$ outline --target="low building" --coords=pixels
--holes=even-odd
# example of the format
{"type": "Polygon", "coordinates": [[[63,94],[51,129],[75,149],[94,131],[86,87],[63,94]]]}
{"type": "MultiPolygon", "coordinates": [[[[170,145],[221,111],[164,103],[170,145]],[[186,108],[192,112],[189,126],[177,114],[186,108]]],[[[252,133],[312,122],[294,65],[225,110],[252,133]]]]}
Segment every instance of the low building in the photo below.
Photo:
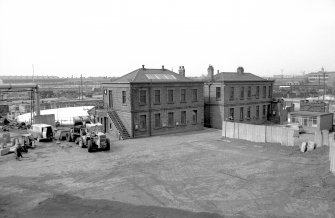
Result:
{"type": "Polygon", "coordinates": [[[252,124],[261,124],[268,120],[272,112],[271,106],[273,86],[274,81],[265,79],[262,78],[250,73],[245,73],[243,68],[239,67],[236,72],[218,72],[215,76],[213,66],[209,66],[208,71],[208,81],[204,84],[205,104],[205,126],[222,129],[222,120],[228,121],[249,123],[252,124]]]}
{"type": "Polygon", "coordinates": [[[304,129],[313,131],[316,130],[332,130],[333,122],[333,115],[332,113],[322,112],[300,111],[295,111],[297,112],[292,112],[288,114],[288,123],[295,123],[303,126],[304,129]]]}
{"type": "Polygon", "coordinates": [[[163,67],[160,69],[149,69],[144,66],[111,82],[106,82],[102,83],[104,104],[103,108],[90,111],[94,114],[98,121],[102,122],[106,132],[111,131],[117,134],[124,139],[142,137],[202,129],[204,121],[204,112],[203,81],[195,81],[185,77],[185,67],[179,67],[179,74],[173,72],[163,67]]]}

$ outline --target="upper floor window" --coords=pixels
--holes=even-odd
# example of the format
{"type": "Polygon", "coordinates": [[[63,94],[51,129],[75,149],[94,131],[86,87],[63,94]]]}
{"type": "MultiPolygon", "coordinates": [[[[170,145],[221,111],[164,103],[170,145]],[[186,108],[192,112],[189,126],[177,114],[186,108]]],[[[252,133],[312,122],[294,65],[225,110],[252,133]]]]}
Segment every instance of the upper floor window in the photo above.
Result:
{"type": "Polygon", "coordinates": [[[155,99],[154,103],[159,104],[161,102],[160,97],[160,90],[154,90],[155,99]]]}
{"type": "Polygon", "coordinates": [[[198,99],[198,90],[197,89],[193,89],[192,92],[192,101],[197,101],[198,99]]]}
{"type": "Polygon", "coordinates": [[[244,87],[242,86],[240,90],[240,99],[244,99],[244,87]]]}
{"type": "Polygon", "coordinates": [[[266,98],[266,86],[263,86],[263,98],[266,98]]]}
{"type": "Polygon", "coordinates": [[[140,100],[139,98],[140,102],[141,103],[146,104],[146,90],[140,90],[140,100]]]}
{"type": "Polygon", "coordinates": [[[168,91],[168,102],[171,103],[174,101],[174,90],[170,89],[168,91]]]}
{"type": "Polygon", "coordinates": [[[122,91],[122,103],[125,104],[126,104],[126,91],[122,91]]]}
{"type": "Polygon", "coordinates": [[[230,100],[234,100],[234,87],[230,87],[230,100]]]}
{"type": "Polygon", "coordinates": [[[248,93],[247,97],[250,98],[251,98],[251,86],[249,86],[248,89],[248,93]]]}
{"type": "Polygon", "coordinates": [[[256,88],[256,98],[259,98],[260,92],[260,87],[258,85],[256,88]]]}
{"type": "Polygon", "coordinates": [[[186,102],[186,89],[181,89],[181,102],[186,102]]]}
{"type": "Polygon", "coordinates": [[[221,98],[221,87],[216,87],[216,100],[220,100],[221,98]]]}

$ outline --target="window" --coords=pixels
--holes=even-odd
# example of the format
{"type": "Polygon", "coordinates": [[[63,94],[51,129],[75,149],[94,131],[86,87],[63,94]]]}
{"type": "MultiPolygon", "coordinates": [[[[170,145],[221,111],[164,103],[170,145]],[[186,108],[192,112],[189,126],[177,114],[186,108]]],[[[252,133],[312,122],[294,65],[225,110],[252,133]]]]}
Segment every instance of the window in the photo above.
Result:
{"type": "Polygon", "coordinates": [[[256,88],[256,98],[259,98],[260,91],[260,87],[258,85],[256,88]]]}
{"type": "Polygon", "coordinates": [[[168,126],[173,126],[174,124],[174,113],[173,112],[169,112],[168,115],[168,126]]]}
{"type": "Polygon", "coordinates": [[[248,90],[248,96],[246,97],[251,98],[251,87],[249,85],[248,90]]]}
{"type": "Polygon", "coordinates": [[[256,106],[256,118],[259,118],[259,106],[256,106]]]}
{"type": "Polygon", "coordinates": [[[157,128],[161,127],[161,122],[160,113],[156,113],[158,114],[155,114],[155,128],[157,128]]]}
{"type": "Polygon", "coordinates": [[[234,87],[230,87],[230,100],[234,100],[234,87]]]}
{"type": "Polygon", "coordinates": [[[263,105],[263,116],[267,115],[266,114],[266,105],[263,105]]]}
{"type": "Polygon", "coordinates": [[[263,98],[266,98],[266,86],[263,86],[263,98]]]}
{"type": "Polygon", "coordinates": [[[122,103],[125,104],[126,104],[126,91],[122,91],[122,103]]]}
{"type": "Polygon", "coordinates": [[[198,100],[197,89],[193,89],[192,92],[192,99],[193,101],[197,101],[198,100]]]}
{"type": "Polygon", "coordinates": [[[268,97],[271,98],[272,98],[272,86],[269,86],[269,90],[268,97]]]}
{"type": "Polygon", "coordinates": [[[196,124],[197,122],[197,110],[193,110],[192,113],[192,118],[193,124],[196,124]]]}
{"type": "Polygon", "coordinates": [[[244,118],[244,108],[242,107],[240,107],[240,120],[243,120],[244,118]]]}
{"type": "Polygon", "coordinates": [[[140,90],[140,103],[145,104],[146,104],[146,90],[140,90]]]}
{"type": "Polygon", "coordinates": [[[180,119],[181,124],[186,125],[186,111],[181,111],[181,121],[180,119]]]}
{"type": "Polygon", "coordinates": [[[247,110],[247,118],[250,119],[251,115],[251,110],[250,105],[247,110]]]}
{"type": "Polygon", "coordinates": [[[181,102],[186,102],[186,89],[181,89],[181,102]]]}
{"type": "Polygon", "coordinates": [[[169,103],[173,103],[174,99],[173,98],[174,96],[173,95],[174,93],[172,89],[171,89],[169,90],[168,91],[168,101],[169,103]]]}
{"type": "Polygon", "coordinates": [[[312,125],[313,127],[317,127],[317,117],[315,116],[313,117],[312,118],[312,125]]]}
{"type": "Polygon", "coordinates": [[[221,98],[221,87],[216,87],[216,100],[220,100],[221,98]]]}
{"type": "Polygon", "coordinates": [[[229,120],[234,120],[234,108],[230,108],[229,111],[229,120]]]}
{"type": "Polygon", "coordinates": [[[155,100],[155,102],[153,103],[160,104],[160,90],[154,90],[155,100]]]}
{"type": "Polygon", "coordinates": [[[241,87],[240,92],[240,99],[244,99],[244,87],[241,87]]]}
{"type": "Polygon", "coordinates": [[[146,129],[146,115],[140,115],[140,129],[146,129]]]}

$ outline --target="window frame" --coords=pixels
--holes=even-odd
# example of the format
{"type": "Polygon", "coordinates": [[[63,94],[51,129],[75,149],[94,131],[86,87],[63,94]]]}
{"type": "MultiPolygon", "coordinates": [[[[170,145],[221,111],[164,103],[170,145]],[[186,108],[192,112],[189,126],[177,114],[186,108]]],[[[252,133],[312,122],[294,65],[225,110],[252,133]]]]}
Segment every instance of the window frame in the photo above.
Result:
{"type": "Polygon", "coordinates": [[[170,127],[174,126],[174,112],[168,112],[168,126],[170,127]],[[171,117],[169,116],[172,115],[172,120],[170,120],[171,117]]]}
{"type": "Polygon", "coordinates": [[[139,129],[144,130],[148,129],[147,128],[147,125],[146,114],[141,114],[143,115],[139,115],[139,129]],[[144,117],[144,120],[141,119],[144,117]],[[144,126],[141,124],[144,123],[144,126]],[[143,121],[145,122],[142,122],[143,121]]]}
{"type": "Polygon", "coordinates": [[[155,113],[154,116],[154,128],[161,128],[161,126],[162,126],[160,113],[155,113]]]}
{"type": "Polygon", "coordinates": [[[154,92],[154,104],[161,104],[161,90],[159,89],[155,89],[154,92]],[[157,101],[156,97],[157,99],[157,96],[158,96],[158,101],[157,101]],[[159,95],[157,95],[157,94],[158,91],[159,95]]]}
{"type": "Polygon", "coordinates": [[[167,89],[167,103],[171,104],[174,103],[174,89],[167,89]],[[170,96],[170,92],[172,92],[172,93],[171,97],[172,95],[172,100],[171,102],[170,96]]]}
{"type": "Polygon", "coordinates": [[[126,104],[127,102],[126,91],[122,91],[122,104],[126,104]]]}
{"type": "Polygon", "coordinates": [[[216,99],[217,101],[221,100],[221,87],[215,87],[216,89],[215,88],[216,94],[216,99]]]}
{"type": "Polygon", "coordinates": [[[139,103],[143,105],[145,105],[147,102],[147,90],[146,90],[142,89],[144,90],[139,90],[139,103]],[[142,101],[143,99],[142,98],[144,97],[144,101],[142,101]],[[145,95],[141,95],[144,93],[145,93],[145,95]]]}
{"type": "Polygon", "coordinates": [[[186,89],[181,89],[180,102],[186,102],[186,89]]]}
{"type": "Polygon", "coordinates": [[[187,119],[187,112],[185,111],[181,111],[180,124],[182,125],[186,125],[187,119]]]}
{"type": "Polygon", "coordinates": [[[193,102],[197,102],[198,100],[198,89],[192,89],[192,100],[193,102]]]}
{"type": "Polygon", "coordinates": [[[198,115],[197,110],[192,110],[192,124],[197,124],[198,122],[198,115]]]}

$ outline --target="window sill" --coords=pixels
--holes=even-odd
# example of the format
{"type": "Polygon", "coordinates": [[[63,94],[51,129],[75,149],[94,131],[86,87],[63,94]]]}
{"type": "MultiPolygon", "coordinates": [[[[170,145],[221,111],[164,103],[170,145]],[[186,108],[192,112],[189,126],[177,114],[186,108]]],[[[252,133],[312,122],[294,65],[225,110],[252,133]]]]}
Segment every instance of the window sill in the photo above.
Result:
{"type": "Polygon", "coordinates": [[[174,102],[167,102],[167,104],[174,104],[174,102]]]}
{"type": "Polygon", "coordinates": [[[161,105],[161,103],[153,103],[153,105],[161,105]]]}
{"type": "Polygon", "coordinates": [[[199,102],[196,100],[192,100],[192,102],[199,102]]]}
{"type": "Polygon", "coordinates": [[[137,129],[137,131],[142,132],[144,132],[148,130],[146,129],[137,129]]]}
{"type": "Polygon", "coordinates": [[[146,106],[146,103],[139,103],[139,106],[146,106]]]}
{"type": "Polygon", "coordinates": [[[186,103],[186,101],[180,101],[180,103],[186,103]]]}

